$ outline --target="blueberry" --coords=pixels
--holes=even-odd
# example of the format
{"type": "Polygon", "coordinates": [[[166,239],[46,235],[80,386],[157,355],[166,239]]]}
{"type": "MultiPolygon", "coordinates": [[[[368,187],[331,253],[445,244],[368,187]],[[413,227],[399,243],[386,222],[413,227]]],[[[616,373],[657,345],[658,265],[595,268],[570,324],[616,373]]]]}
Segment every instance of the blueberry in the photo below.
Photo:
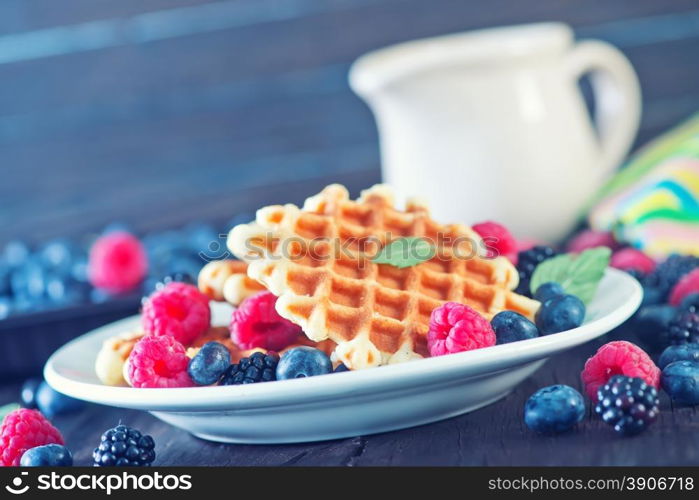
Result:
{"type": "Polygon", "coordinates": [[[36,259],[31,258],[20,266],[14,269],[11,275],[10,280],[11,289],[14,296],[23,296],[31,300],[41,298],[45,290],[45,279],[44,270],[40,264],[36,259]]]}
{"type": "Polygon", "coordinates": [[[668,364],[678,361],[688,361],[699,362],[699,344],[695,343],[686,343],[688,344],[670,345],[664,350],[659,359],[658,365],[660,369],[664,369],[668,364]]]}
{"type": "Polygon", "coordinates": [[[585,412],[585,405],[582,395],[571,387],[564,385],[554,385],[540,389],[527,400],[524,411],[524,419],[527,426],[534,431],[542,433],[555,433],[567,431],[583,419],[585,412]]]}
{"type": "Polygon", "coordinates": [[[585,307],[582,301],[573,295],[561,295],[546,300],[541,306],[536,315],[536,323],[542,335],[546,335],[561,332],[575,328],[579,326],[583,323],[585,315],[585,307]]]}
{"type": "Polygon", "coordinates": [[[80,400],[72,398],[54,390],[46,382],[42,382],[39,386],[36,393],[36,405],[43,414],[49,418],[51,418],[56,415],[67,414],[81,410],[86,406],[84,402],[80,400]]]}
{"type": "Polygon", "coordinates": [[[26,408],[33,409],[37,407],[36,397],[38,389],[42,382],[42,380],[38,378],[31,378],[26,380],[23,384],[21,388],[20,395],[20,399],[22,406],[26,408]]]}
{"type": "Polygon", "coordinates": [[[30,251],[27,245],[20,241],[14,240],[16,241],[11,241],[5,246],[4,253],[4,260],[11,268],[18,267],[24,263],[30,255],[30,251]]]}
{"type": "Polygon", "coordinates": [[[10,267],[6,265],[0,261],[0,296],[7,295],[11,293],[11,271],[10,267]]]}
{"type": "Polygon", "coordinates": [[[634,317],[632,321],[633,328],[640,340],[652,351],[659,351],[669,344],[669,339],[667,331],[670,323],[674,318],[676,311],[675,307],[668,305],[648,305],[640,308],[634,317]]]}
{"type": "Polygon", "coordinates": [[[699,362],[691,361],[675,361],[666,366],[663,370],[661,376],[661,383],[663,388],[670,396],[674,402],[685,405],[699,405],[699,362]]]}
{"type": "Polygon", "coordinates": [[[539,332],[536,326],[524,316],[514,311],[502,311],[494,316],[491,321],[491,325],[496,333],[497,344],[502,344],[539,337],[539,332]]]}
{"type": "Polygon", "coordinates": [[[663,291],[658,288],[647,286],[643,286],[643,296],[641,306],[656,305],[663,304],[665,300],[665,296],[663,291]]]}
{"type": "Polygon", "coordinates": [[[538,287],[534,295],[534,299],[543,302],[553,297],[566,294],[563,288],[560,284],[553,282],[544,283],[538,287]]]}
{"type": "Polygon", "coordinates": [[[699,293],[693,293],[686,296],[681,302],[678,309],[683,310],[689,310],[693,308],[695,311],[699,311],[699,293]]]}
{"type": "Polygon", "coordinates": [[[292,349],[286,352],[281,358],[276,369],[276,376],[278,380],[308,377],[330,373],[332,372],[332,365],[330,360],[325,353],[317,349],[305,346],[301,346],[292,349]]]}
{"type": "Polygon", "coordinates": [[[129,233],[133,233],[133,229],[127,224],[122,222],[113,222],[104,227],[102,231],[102,235],[113,233],[125,232],[129,233]]]}
{"type": "Polygon", "coordinates": [[[198,353],[189,361],[188,368],[188,372],[193,381],[199,385],[210,385],[217,382],[231,363],[230,352],[225,346],[217,342],[209,342],[203,345],[198,353]]]}
{"type": "Polygon", "coordinates": [[[62,275],[69,274],[73,258],[73,246],[68,240],[54,240],[43,246],[39,251],[39,257],[44,267],[62,275]]]}
{"type": "Polygon", "coordinates": [[[73,465],[73,460],[71,452],[64,446],[56,444],[50,444],[32,448],[24,452],[20,460],[20,466],[27,467],[40,467],[44,466],[53,467],[68,467],[73,465]]]}
{"type": "Polygon", "coordinates": [[[348,367],[342,363],[340,363],[333,371],[333,373],[337,373],[346,372],[350,371],[348,367]]]}
{"type": "Polygon", "coordinates": [[[0,320],[4,319],[8,317],[12,314],[12,301],[9,297],[5,296],[0,296],[0,320]]]}

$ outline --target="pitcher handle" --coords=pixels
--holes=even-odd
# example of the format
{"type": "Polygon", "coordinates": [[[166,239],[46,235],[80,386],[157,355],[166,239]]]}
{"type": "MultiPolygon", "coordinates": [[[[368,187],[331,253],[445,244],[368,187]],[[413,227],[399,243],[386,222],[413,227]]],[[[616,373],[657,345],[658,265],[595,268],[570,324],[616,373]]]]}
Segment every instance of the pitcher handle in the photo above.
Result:
{"type": "Polygon", "coordinates": [[[600,176],[606,176],[620,164],[628,152],[639,127],[641,108],[641,96],[639,83],[633,67],[624,55],[617,49],[609,44],[599,41],[582,41],[576,45],[570,53],[567,62],[570,73],[576,80],[589,72],[594,93],[595,105],[595,122],[600,139],[600,176]]]}

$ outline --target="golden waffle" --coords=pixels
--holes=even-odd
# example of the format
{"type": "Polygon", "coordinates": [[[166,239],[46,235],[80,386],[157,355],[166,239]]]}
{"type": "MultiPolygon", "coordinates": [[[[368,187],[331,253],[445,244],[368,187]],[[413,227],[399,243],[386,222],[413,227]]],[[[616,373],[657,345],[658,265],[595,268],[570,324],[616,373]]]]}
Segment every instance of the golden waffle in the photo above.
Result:
{"type": "Polygon", "coordinates": [[[474,231],[463,225],[441,225],[432,220],[424,204],[410,201],[405,211],[394,209],[392,193],[385,185],[378,185],[363,192],[357,201],[351,201],[344,186],[332,185],[307,200],[302,209],[290,204],[264,207],[257,212],[256,222],[234,227],[229,235],[228,244],[234,255],[249,262],[248,275],[260,282],[279,297],[276,308],[282,316],[301,326],[311,340],[320,341],[329,338],[338,344],[334,356],[351,369],[356,369],[404,361],[427,355],[426,337],[431,311],[449,300],[467,304],[488,318],[505,309],[514,310],[532,319],[539,306],[538,302],[512,292],[518,283],[518,274],[513,265],[503,257],[485,259],[485,244],[474,231]],[[438,252],[432,259],[415,266],[401,269],[391,265],[374,263],[369,257],[392,240],[405,237],[422,237],[437,243],[438,252]]]}
{"type": "Polygon", "coordinates": [[[198,277],[198,284],[199,290],[213,300],[218,301],[226,301],[236,306],[246,298],[265,289],[260,283],[247,276],[247,263],[240,261],[232,260],[221,260],[209,262],[201,270],[198,277]]]}

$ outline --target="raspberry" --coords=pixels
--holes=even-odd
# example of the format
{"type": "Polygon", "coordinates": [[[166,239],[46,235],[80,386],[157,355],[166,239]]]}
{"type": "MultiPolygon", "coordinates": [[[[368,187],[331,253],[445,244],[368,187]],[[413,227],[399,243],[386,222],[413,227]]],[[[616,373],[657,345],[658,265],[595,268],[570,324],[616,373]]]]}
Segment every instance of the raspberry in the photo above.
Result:
{"type": "Polygon", "coordinates": [[[615,252],[610,259],[610,265],[615,268],[627,271],[634,270],[644,274],[650,273],[655,269],[656,265],[655,261],[639,250],[632,248],[625,248],[615,252]]]}
{"type": "Polygon", "coordinates": [[[209,299],[194,286],[189,284],[178,282],[170,282],[160,288],[144,300],[142,319],[143,328],[149,334],[157,336],[166,335],[172,336],[179,342],[185,345],[189,345],[198,337],[206,332],[210,326],[210,316],[209,299]]]}
{"type": "Polygon", "coordinates": [[[146,275],[148,266],[146,253],[140,241],[134,236],[125,232],[114,232],[98,238],[90,250],[88,266],[88,275],[90,283],[95,287],[105,290],[111,293],[122,293],[130,291],[137,287],[146,275]]]}
{"type": "Polygon", "coordinates": [[[659,388],[660,371],[645,351],[634,344],[626,341],[613,341],[604,345],[591,357],[587,361],[581,374],[581,378],[587,394],[592,401],[597,402],[597,390],[609,381],[613,375],[622,375],[644,379],[647,384],[655,388],[659,388]]]}
{"type": "Polygon", "coordinates": [[[275,308],[277,297],[269,291],[263,291],[245,299],[233,313],[230,325],[231,340],[242,349],[261,348],[278,352],[294,342],[303,329],[279,315],[275,308]]]}
{"type": "Polygon", "coordinates": [[[597,231],[588,229],[580,232],[576,235],[568,242],[567,247],[568,251],[574,253],[580,253],[585,250],[602,246],[614,249],[618,246],[616,241],[612,233],[601,231],[597,231]]]}
{"type": "Polygon", "coordinates": [[[11,412],[4,419],[0,428],[0,466],[19,466],[21,457],[28,449],[49,444],[64,445],[64,439],[60,433],[39,411],[21,408],[11,412]]]}
{"type": "Polygon", "coordinates": [[[135,345],[128,359],[128,379],[133,387],[142,388],[157,388],[190,387],[194,385],[187,371],[189,361],[184,346],[173,337],[168,335],[161,336],[145,336],[135,345]]]}
{"type": "Polygon", "coordinates": [[[489,322],[476,311],[469,306],[453,302],[448,302],[433,310],[431,314],[427,342],[431,356],[437,356],[471,350],[496,345],[496,335],[489,322]]]}
{"type": "Polygon", "coordinates": [[[699,292],[699,269],[695,269],[681,278],[673,288],[670,294],[669,303],[675,306],[679,305],[685,297],[691,294],[699,292]]]}
{"type": "Polygon", "coordinates": [[[473,225],[472,229],[481,236],[487,245],[488,257],[493,258],[499,256],[503,256],[512,262],[513,266],[517,264],[518,250],[516,241],[507,228],[497,222],[487,221],[473,225]]]}

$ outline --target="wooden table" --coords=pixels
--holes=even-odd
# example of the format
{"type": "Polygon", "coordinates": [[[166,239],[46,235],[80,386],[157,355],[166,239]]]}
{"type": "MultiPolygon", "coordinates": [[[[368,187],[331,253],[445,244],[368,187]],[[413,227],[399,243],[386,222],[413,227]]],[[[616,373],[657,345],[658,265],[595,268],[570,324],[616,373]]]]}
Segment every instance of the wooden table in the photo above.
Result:
{"type": "MultiPolygon", "coordinates": [[[[396,465],[699,465],[699,410],[695,408],[673,408],[666,396],[661,394],[661,413],[658,421],[643,434],[630,438],[619,437],[589,409],[585,420],[572,432],[556,436],[539,436],[529,430],[523,423],[523,407],[527,397],[539,388],[556,383],[564,383],[580,389],[579,374],[584,362],[602,343],[611,340],[607,338],[585,345],[560,355],[550,361],[503,400],[475,412],[436,423],[389,433],[318,443],[282,445],[231,445],[206,442],[168,425],[144,412],[93,405],[81,413],[58,417],[53,421],[63,433],[78,465],[91,465],[91,452],[97,445],[103,431],[121,422],[152,435],[157,443],[157,465],[267,466],[290,465],[365,466],[396,465]]],[[[4,384],[0,389],[0,403],[16,401],[18,397],[18,384],[4,384]]],[[[626,334],[616,332],[613,338],[629,338],[626,334]]]]}

